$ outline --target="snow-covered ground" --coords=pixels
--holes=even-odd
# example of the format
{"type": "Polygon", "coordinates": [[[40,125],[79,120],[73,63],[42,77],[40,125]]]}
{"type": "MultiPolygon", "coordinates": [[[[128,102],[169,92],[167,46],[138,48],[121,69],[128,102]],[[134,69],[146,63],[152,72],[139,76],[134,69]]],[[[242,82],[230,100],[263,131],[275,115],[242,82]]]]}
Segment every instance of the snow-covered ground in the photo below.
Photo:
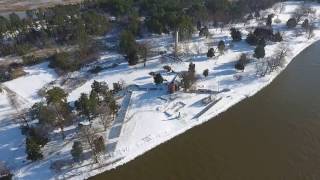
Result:
{"type": "MultiPolygon", "coordinates": [[[[122,62],[116,67],[107,69],[92,77],[84,84],[71,92],[68,98],[71,102],[77,99],[84,92],[89,92],[93,81],[105,81],[110,85],[115,82],[124,80],[127,85],[134,84],[141,86],[140,90],[133,90],[131,97],[128,101],[129,106],[125,116],[124,122],[117,123],[105,134],[108,140],[107,153],[103,162],[98,165],[89,165],[89,160],[59,173],[55,173],[49,169],[51,161],[71,158],[70,151],[71,147],[70,143],[62,146],[60,141],[52,142],[50,146],[57,145],[56,152],[49,154],[49,147],[44,148],[49,155],[39,162],[33,163],[24,162],[25,157],[24,150],[24,139],[17,126],[8,126],[4,123],[9,115],[14,113],[14,109],[10,107],[10,102],[7,97],[8,92],[0,93],[0,133],[6,137],[0,136],[0,159],[8,162],[15,171],[17,179],[52,179],[57,178],[84,179],[128,162],[147,151],[195,126],[207,121],[244,99],[253,95],[270,83],[285,67],[277,70],[263,77],[258,77],[256,73],[256,66],[259,60],[252,60],[246,67],[244,72],[235,71],[234,65],[242,53],[253,53],[254,47],[248,45],[245,41],[233,43],[233,47],[229,46],[232,42],[228,31],[231,26],[222,30],[218,29],[209,29],[213,35],[209,40],[195,36],[190,42],[184,43],[183,48],[190,53],[185,55],[184,62],[177,63],[163,59],[159,56],[153,58],[148,62],[146,67],[139,65],[130,68],[126,62],[122,62]],[[187,93],[179,92],[169,95],[165,86],[156,87],[153,83],[153,78],[149,75],[150,71],[161,72],[164,78],[171,82],[175,75],[162,70],[163,65],[170,65],[175,72],[187,70],[190,61],[196,64],[196,71],[200,78],[196,85],[198,89],[209,89],[213,91],[227,90],[213,96],[216,102],[208,105],[202,102],[213,95],[203,93],[187,93]],[[216,43],[220,40],[225,40],[228,49],[224,54],[212,59],[206,57],[208,41],[216,43]],[[204,69],[209,69],[209,76],[205,78],[202,74],[204,69]],[[117,136],[110,136],[113,131],[117,131],[117,136]],[[237,80],[240,75],[242,79],[237,80]]],[[[37,93],[39,89],[58,77],[45,63],[27,68],[28,75],[3,84],[15,93],[29,106],[40,100],[37,93]]],[[[284,45],[292,51],[286,59],[286,67],[294,57],[307,47],[320,39],[319,18],[315,19],[317,27],[313,38],[308,39],[305,33],[298,35],[296,31],[288,30],[285,24],[300,3],[294,2],[286,2],[283,11],[273,19],[279,18],[282,22],[278,24],[274,24],[274,28],[284,32],[284,45]]],[[[151,37],[154,48],[163,49],[169,51],[173,41],[170,35],[151,37]]],[[[281,43],[268,43],[266,47],[266,57],[271,57],[281,43]]],[[[241,29],[244,39],[248,31],[247,27],[255,26],[259,23],[253,20],[245,26],[241,24],[233,25],[241,29]]],[[[320,12],[320,4],[312,4],[312,8],[317,10],[317,18],[320,12]]],[[[266,15],[274,12],[274,8],[261,13],[266,15]]],[[[101,59],[109,58],[115,55],[106,53],[101,59]]]]}

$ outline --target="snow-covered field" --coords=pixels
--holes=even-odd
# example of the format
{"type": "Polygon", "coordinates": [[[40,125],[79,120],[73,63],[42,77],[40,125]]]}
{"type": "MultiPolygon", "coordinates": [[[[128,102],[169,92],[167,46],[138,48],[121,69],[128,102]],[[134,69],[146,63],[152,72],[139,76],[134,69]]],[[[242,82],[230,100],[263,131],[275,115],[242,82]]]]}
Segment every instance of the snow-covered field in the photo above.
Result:
{"type": "MultiPolygon", "coordinates": [[[[84,84],[71,92],[68,98],[71,102],[77,99],[81,93],[90,91],[93,80],[105,81],[110,85],[115,82],[125,81],[127,85],[135,84],[140,86],[140,90],[133,90],[131,96],[128,100],[129,106],[123,123],[115,123],[105,136],[108,140],[107,153],[102,163],[98,165],[86,165],[91,163],[87,161],[59,173],[55,173],[49,169],[51,161],[71,158],[70,151],[70,143],[65,145],[61,142],[49,142],[61,145],[54,153],[50,154],[40,161],[35,163],[24,162],[25,158],[24,149],[24,138],[20,133],[18,126],[6,125],[10,115],[16,111],[10,106],[10,102],[7,97],[8,92],[0,93],[0,160],[6,161],[15,171],[17,179],[52,179],[57,178],[84,179],[126,163],[147,151],[197,125],[204,123],[244,99],[250,97],[269,84],[285,67],[277,70],[263,77],[258,77],[256,73],[256,65],[258,60],[252,60],[246,67],[244,72],[235,71],[234,65],[242,53],[253,53],[254,47],[248,45],[244,40],[234,44],[224,54],[210,60],[205,56],[208,48],[206,39],[195,36],[191,41],[184,44],[183,48],[188,49],[190,53],[185,55],[185,62],[178,63],[160,59],[160,55],[148,61],[147,66],[139,65],[130,68],[126,62],[120,63],[117,67],[103,71],[89,80],[84,84]],[[161,66],[170,65],[175,72],[187,70],[190,61],[196,64],[196,71],[200,78],[196,85],[198,89],[209,89],[213,91],[227,90],[212,97],[218,101],[210,105],[204,104],[202,100],[212,96],[206,93],[188,93],[178,92],[169,96],[165,85],[157,87],[153,84],[153,78],[147,73],[152,72],[161,72],[164,78],[170,81],[174,78],[174,74],[163,71],[161,66]],[[202,74],[204,69],[209,69],[209,76],[205,78],[202,74]],[[114,130],[118,132],[116,136],[110,136],[114,130]],[[235,79],[241,76],[240,80],[235,79]]],[[[41,87],[58,78],[54,72],[47,68],[47,64],[43,63],[26,69],[29,74],[24,77],[5,83],[4,86],[15,92],[27,107],[40,100],[37,92],[41,87]]],[[[316,23],[315,36],[309,40],[304,32],[298,36],[296,31],[288,30],[285,24],[300,3],[294,2],[284,3],[284,10],[277,16],[282,22],[274,25],[274,29],[284,32],[284,45],[292,51],[286,59],[286,67],[294,57],[307,47],[320,39],[319,18],[315,19],[316,23]]],[[[228,47],[232,43],[229,31],[230,26],[221,31],[220,29],[209,29],[213,35],[209,40],[216,43],[223,39],[228,47]]],[[[152,37],[153,47],[170,51],[173,40],[170,35],[152,37]]],[[[271,57],[281,43],[268,43],[266,47],[266,57],[271,57]]],[[[248,31],[247,26],[255,26],[259,23],[253,20],[246,25],[241,24],[233,25],[241,29],[244,39],[248,31]]],[[[312,8],[317,10],[317,18],[320,12],[320,4],[312,4],[312,8]]],[[[261,14],[273,13],[275,9],[271,9],[261,14]]],[[[109,56],[107,52],[101,59],[105,59],[109,56]]],[[[47,154],[49,147],[44,147],[47,154]]]]}

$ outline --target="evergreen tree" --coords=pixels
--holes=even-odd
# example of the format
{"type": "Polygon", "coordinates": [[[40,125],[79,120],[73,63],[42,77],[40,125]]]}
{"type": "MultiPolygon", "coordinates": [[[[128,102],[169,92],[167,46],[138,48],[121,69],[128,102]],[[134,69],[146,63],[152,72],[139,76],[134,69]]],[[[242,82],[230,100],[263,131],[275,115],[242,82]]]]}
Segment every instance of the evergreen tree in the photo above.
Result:
{"type": "Polygon", "coordinates": [[[207,77],[209,74],[209,70],[207,69],[203,71],[203,76],[207,77]]]}
{"type": "Polygon", "coordinates": [[[261,38],[258,42],[258,46],[261,46],[265,47],[266,46],[266,42],[264,38],[261,38]]]}
{"type": "Polygon", "coordinates": [[[71,155],[72,155],[74,161],[77,162],[81,161],[81,160],[83,156],[83,147],[81,142],[79,141],[74,141],[71,151],[71,155]]]}
{"type": "Polygon", "coordinates": [[[95,116],[97,112],[97,108],[99,103],[99,99],[98,95],[96,91],[92,90],[89,97],[87,94],[83,93],[81,94],[80,99],[75,102],[75,105],[80,114],[83,115],[90,121],[93,119],[91,118],[95,116]]]}
{"type": "Polygon", "coordinates": [[[42,159],[43,157],[42,153],[41,152],[40,145],[36,143],[36,142],[33,138],[29,137],[27,137],[26,142],[26,147],[27,159],[32,161],[36,161],[42,159]]]}
{"type": "Polygon", "coordinates": [[[67,98],[68,94],[64,92],[64,90],[58,87],[55,87],[47,91],[46,96],[47,103],[50,104],[50,103],[57,104],[65,103],[67,102],[67,98]]]}
{"type": "Polygon", "coordinates": [[[131,66],[136,65],[139,61],[139,59],[137,51],[131,51],[127,56],[128,64],[131,66]]]}
{"type": "Polygon", "coordinates": [[[195,69],[195,64],[191,62],[189,65],[188,72],[191,72],[189,73],[195,74],[196,70],[195,69]]]}
{"type": "Polygon", "coordinates": [[[94,91],[99,95],[104,95],[108,92],[109,88],[107,84],[108,83],[103,82],[99,82],[94,80],[93,84],[91,85],[92,91],[94,91]]]}
{"type": "Polygon", "coordinates": [[[134,35],[129,31],[124,31],[121,33],[119,47],[121,52],[127,55],[132,54],[137,52],[137,44],[136,44],[134,35]]]}
{"type": "Polygon", "coordinates": [[[236,69],[242,71],[245,69],[245,68],[244,64],[237,62],[235,66],[236,69]]]}
{"type": "Polygon", "coordinates": [[[305,19],[303,23],[302,24],[302,28],[306,30],[310,27],[310,24],[308,19],[305,19]]]}
{"type": "Polygon", "coordinates": [[[9,18],[12,30],[15,30],[21,28],[22,26],[23,25],[21,20],[19,16],[15,13],[11,13],[10,15],[9,13],[9,18]]]}
{"type": "Polygon", "coordinates": [[[271,14],[269,15],[268,15],[266,23],[267,26],[271,26],[272,24],[272,20],[274,16],[275,15],[271,14]]]}
{"type": "Polygon", "coordinates": [[[207,57],[210,58],[214,57],[215,56],[215,52],[213,48],[210,48],[207,53],[207,57]]]}
{"type": "Polygon", "coordinates": [[[64,131],[64,126],[69,123],[72,119],[71,116],[71,112],[69,106],[67,102],[67,98],[68,94],[64,92],[64,90],[58,87],[55,87],[47,91],[46,96],[48,107],[47,111],[51,118],[52,116],[55,118],[50,119],[50,123],[55,126],[60,128],[62,137],[64,140],[65,136],[64,131]]]}
{"type": "Polygon", "coordinates": [[[265,50],[263,45],[258,45],[255,50],[254,53],[254,57],[258,58],[258,59],[266,57],[265,56],[265,50]]]}
{"type": "Polygon", "coordinates": [[[221,40],[218,45],[218,49],[221,55],[222,54],[223,54],[225,50],[225,44],[223,40],[221,40]]]}

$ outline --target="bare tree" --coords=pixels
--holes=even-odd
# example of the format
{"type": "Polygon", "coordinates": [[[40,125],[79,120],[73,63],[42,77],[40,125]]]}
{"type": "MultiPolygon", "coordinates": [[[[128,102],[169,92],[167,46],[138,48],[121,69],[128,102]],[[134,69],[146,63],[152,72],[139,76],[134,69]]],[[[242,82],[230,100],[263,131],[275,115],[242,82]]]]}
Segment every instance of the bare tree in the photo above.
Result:
{"type": "Polygon", "coordinates": [[[257,76],[264,77],[269,71],[269,67],[267,61],[266,62],[265,58],[261,59],[260,58],[259,62],[256,63],[256,72],[257,76]]]}
{"type": "Polygon", "coordinates": [[[79,133],[79,137],[84,144],[88,145],[90,150],[91,150],[92,156],[93,159],[95,163],[98,163],[99,161],[99,154],[96,150],[95,145],[95,140],[97,136],[96,137],[97,131],[97,130],[91,127],[87,126],[82,126],[80,129],[79,133]]]}
{"type": "Polygon", "coordinates": [[[312,39],[310,38],[314,37],[315,34],[314,33],[315,26],[314,23],[311,23],[307,28],[306,30],[308,39],[312,39]]]}
{"type": "Polygon", "coordinates": [[[307,16],[317,13],[308,5],[306,4],[308,3],[303,3],[298,7],[297,7],[293,14],[293,16],[297,21],[297,23],[299,23],[303,17],[309,17],[307,16]]]}
{"type": "Polygon", "coordinates": [[[285,58],[291,53],[289,48],[284,44],[283,43],[279,45],[273,56],[272,56],[268,58],[261,59],[256,65],[256,72],[258,76],[263,77],[268,74],[283,66],[285,62],[285,58]]]}
{"type": "Polygon", "coordinates": [[[285,62],[285,58],[290,54],[290,50],[289,49],[284,43],[280,44],[274,54],[268,61],[269,71],[272,72],[278,68],[283,66],[285,62]]]}
{"type": "Polygon", "coordinates": [[[104,128],[104,130],[107,130],[108,126],[109,128],[112,121],[112,117],[111,115],[112,113],[108,105],[104,103],[102,104],[98,107],[97,111],[99,122],[104,128]]]}
{"type": "Polygon", "coordinates": [[[197,55],[200,55],[201,53],[201,46],[199,42],[195,42],[197,43],[194,43],[193,47],[196,51],[197,55]]]}
{"type": "Polygon", "coordinates": [[[146,67],[146,64],[148,60],[149,55],[150,57],[151,46],[151,42],[149,41],[145,41],[141,44],[140,45],[140,49],[139,47],[140,51],[139,51],[141,58],[142,58],[144,63],[144,67],[146,67]]]}
{"type": "Polygon", "coordinates": [[[183,44],[182,43],[184,53],[188,56],[190,55],[191,50],[190,46],[189,41],[184,41],[183,44]]]}

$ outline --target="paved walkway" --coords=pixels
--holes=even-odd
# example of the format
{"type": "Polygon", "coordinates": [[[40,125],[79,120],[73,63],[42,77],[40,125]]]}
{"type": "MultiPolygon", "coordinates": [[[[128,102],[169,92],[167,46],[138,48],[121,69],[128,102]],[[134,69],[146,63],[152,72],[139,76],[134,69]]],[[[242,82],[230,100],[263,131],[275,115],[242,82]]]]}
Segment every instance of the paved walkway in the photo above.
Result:
{"type": "Polygon", "coordinates": [[[131,99],[133,92],[131,91],[127,91],[124,99],[121,106],[116,118],[108,135],[107,153],[114,152],[114,151],[116,147],[118,139],[119,138],[121,133],[122,127],[124,123],[125,118],[130,105],[131,99]]]}
{"type": "Polygon", "coordinates": [[[214,101],[208,105],[201,111],[192,118],[192,119],[196,119],[200,117],[205,113],[216,104],[223,98],[220,98],[214,101]]]}

